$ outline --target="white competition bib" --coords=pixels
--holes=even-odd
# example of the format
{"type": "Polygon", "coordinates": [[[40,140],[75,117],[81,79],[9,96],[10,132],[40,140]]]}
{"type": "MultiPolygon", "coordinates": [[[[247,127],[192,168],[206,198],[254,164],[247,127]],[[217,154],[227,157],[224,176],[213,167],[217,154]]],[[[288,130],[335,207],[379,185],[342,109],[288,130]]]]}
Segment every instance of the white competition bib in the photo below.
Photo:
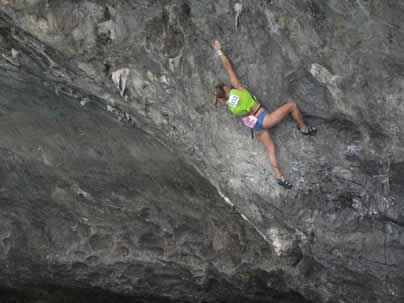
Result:
{"type": "Polygon", "coordinates": [[[238,105],[240,98],[238,96],[231,94],[230,95],[228,101],[229,105],[233,108],[234,108],[238,105]]]}

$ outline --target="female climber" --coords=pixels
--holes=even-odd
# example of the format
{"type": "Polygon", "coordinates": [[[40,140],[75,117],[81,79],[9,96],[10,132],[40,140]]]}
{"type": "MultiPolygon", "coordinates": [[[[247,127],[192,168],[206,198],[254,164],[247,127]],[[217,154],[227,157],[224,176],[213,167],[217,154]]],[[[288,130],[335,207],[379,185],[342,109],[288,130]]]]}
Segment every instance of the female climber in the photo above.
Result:
{"type": "Polygon", "coordinates": [[[244,88],[240,84],[236,75],[233,70],[231,65],[221,49],[221,44],[215,40],[214,46],[226,70],[230,77],[232,87],[230,87],[222,83],[215,86],[214,91],[214,104],[216,105],[217,101],[224,105],[227,105],[228,109],[235,115],[239,116],[243,116],[243,122],[248,126],[256,131],[256,135],[265,147],[268,153],[269,162],[278,179],[278,184],[288,189],[293,187],[286,179],[279,168],[276,156],[275,147],[268,129],[276,125],[290,113],[297,123],[297,127],[303,135],[314,135],[317,130],[313,127],[308,127],[304,122],[301,114],[295,102],[290,102],[278,108],[270,113],[244,88]]]}

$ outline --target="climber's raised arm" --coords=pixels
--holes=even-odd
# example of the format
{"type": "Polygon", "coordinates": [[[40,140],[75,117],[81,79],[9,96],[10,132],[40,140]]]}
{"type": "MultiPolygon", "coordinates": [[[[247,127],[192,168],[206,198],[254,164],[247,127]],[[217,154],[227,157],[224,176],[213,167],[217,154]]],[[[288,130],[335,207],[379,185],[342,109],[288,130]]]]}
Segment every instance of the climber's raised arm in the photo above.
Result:
{"type": "Polygon", "coordinates": [[[221,44],[216,40],[214,45],[217,52],[226,70],[229,75],[231,82],[232,86],[238,90],[244,90],[244,89],[240,84],[236,75],[232,68],[232,67],[229,61],[225,55],[223,53],[221,49],[221,44]]]}

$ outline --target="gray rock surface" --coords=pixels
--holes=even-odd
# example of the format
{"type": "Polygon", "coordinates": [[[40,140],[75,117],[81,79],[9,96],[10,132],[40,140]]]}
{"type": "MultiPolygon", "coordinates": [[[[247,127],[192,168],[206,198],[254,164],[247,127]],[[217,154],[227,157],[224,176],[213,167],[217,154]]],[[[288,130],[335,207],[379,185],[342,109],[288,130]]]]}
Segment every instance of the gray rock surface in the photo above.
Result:
{"type": "Polygon", "coordinates": [[[0,287],[19,288],[30,285],[85,289],[98,288],[123,295],[154,296],[183,301],[350,302],[404,302],[404,144],[403,138],[404,40],[404,3],[400,0],[337,0],[171,1],[120,0],[92,1],[3,0],[0,4],[0,87],[0,152],[0,287]],[[294,99],[310,124],[319,127],[318,136],[309,138],[299,135],[291,118],[271,130],[282,170],[294,184],[293,190],[285,191],[276,184],[263,147],[257,140],[251,141],[248,130],[223,107],[211,105],[213,84],[229,80],[212,47],[213,39],[219,39],[242,82],[270,111],[290,99],[294,99]]]}

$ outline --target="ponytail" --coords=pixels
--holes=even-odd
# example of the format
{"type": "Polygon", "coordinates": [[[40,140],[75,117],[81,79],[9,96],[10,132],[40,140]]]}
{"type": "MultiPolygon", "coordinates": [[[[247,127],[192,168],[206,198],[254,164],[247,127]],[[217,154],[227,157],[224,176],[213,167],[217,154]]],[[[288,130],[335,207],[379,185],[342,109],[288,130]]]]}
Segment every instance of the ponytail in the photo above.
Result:
{"type": "Polygon", "coordinates": [[[220,83],[216,85],[214,89],[214,98],[213,102],[214,106],[216,106],[218,97],[219,98],[225,98],[226,96],[226,94],[224,88],[225,83],[220,83]]]}

